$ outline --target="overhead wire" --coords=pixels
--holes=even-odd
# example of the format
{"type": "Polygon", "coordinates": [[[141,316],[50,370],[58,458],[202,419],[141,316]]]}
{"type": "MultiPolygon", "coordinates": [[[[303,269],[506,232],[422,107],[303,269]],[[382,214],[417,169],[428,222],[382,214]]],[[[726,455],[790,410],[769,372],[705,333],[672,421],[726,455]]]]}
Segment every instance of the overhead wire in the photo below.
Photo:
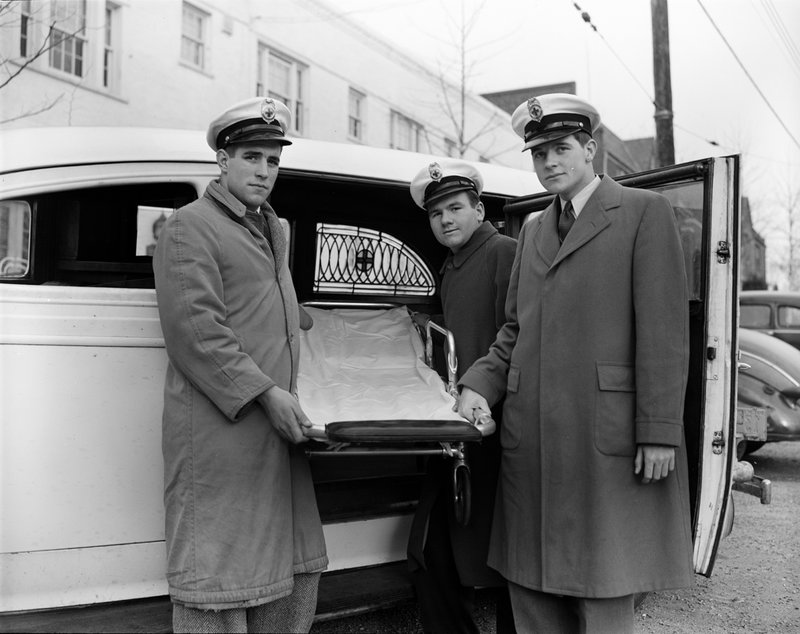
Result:
{"type": "Polygon", "coordinates": [[[755,89],[786,133],[796,146],[800,149],[800,144],[783,120],[774,108],[765,95],[752,76],[746,68],[737,54],[703,4],[702,0],[696,0],[701,8],[733,56],[736,61],[755,89]]]}
{"type": "Polygon", "coordinates": [[[790,61],[794,66],[796,71],[800,71],[800,51],[792,38],[772,0],[761,0],[761,4],[788,55],[790,61]]]}
{"type": "MultiPolygon", "coordinates": [[[[614,49],[591,20],[589,13],[583,10],[576,2],[572,2],[575,9],[580,13],[581,17],[600,38],[634,80],[652,104],[658,110],[659,106],[652,96],[614,49]]],[[[721,37],[740,66],[781,125],[793,142],[800,148],[800,144],[777,113],[741,62],[730,44],[715,23],[703,5],[701,0],[697,0],[706,15],[721,37]]],[[[712,140],[676,124],[673,119],[673,126],[713,146],[723,148],[719,142],[712,140]]],[[[778,21],[782,23],[778,15],[778,21]]],[[[761,0],[767,2],[771,0],[761,0]]],[[[727,148],[734,150],[736,148],[727,148]]]]}
{"type": "MultiPolygon", "coordinates": [[[[663,109],[643,84],[606,39],[593,22],[588,12],[584,11],[576,2],[572,2],[575,9],[580,13],[583,20],[598,36],[634,80],[657,111],[663,109]]],[[[723,147],[718,142],[691,131],[674,122],[673,119],[673,126],[715,147],[723,147]]]]}

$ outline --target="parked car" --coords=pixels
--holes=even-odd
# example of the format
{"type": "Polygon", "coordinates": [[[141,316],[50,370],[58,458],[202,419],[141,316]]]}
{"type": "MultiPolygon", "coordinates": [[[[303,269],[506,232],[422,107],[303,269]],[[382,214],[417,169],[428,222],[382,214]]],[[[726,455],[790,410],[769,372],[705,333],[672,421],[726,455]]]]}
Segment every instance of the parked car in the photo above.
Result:
{"type": "MultiPolygon", "coordinates": [[[[165,595],[161,414],[166,356],[156,308],[151,251],[161,217],[199,196],[219,171],[202,131],[104,128],[43,128],[0,131],[0,391],[3,395],[0,474],[3,495],[0,564],[3,574],[0,613],[31,611],[165,595]]],[[[418,170],[438,157],[399,151],[297,139],[281,158],[281,173],[270,201],[285,223],[288,261],[300,302],[398,303],[426,313],[437,312],[436,273],[446,254],[409,195],[409,181],[418,170]]],[[[710,576],[730,505],[731,463],[735,455],[736,288],[739,166],[737,157],[716,157],[619,179],[625,184],[655,189],[670,198],[678,220],[689,275],[691,354],[684,422],[689,455],[695,572],[710,576]]],[[[418,458],[354,457],[312,459],[312,471],[331,564],[322,582],[350,592],[357,605],[339,602],[336,610],[376,607],[377,572],[391,566],[405,579],[406,540],[424,469],[418,458]]],[[[551,200],[531,172],[480,163],[487,219],[515,237],[528,214],[543,209],[551,200]]]]}
{"type": "MultiPolygon", "coordinates": [[[[739,405],[745,407],[764,407],[767,411],[767,442],[791,440],[800,440],[800,354],[800,350],[776,338],[755,330],[739,328],[740,365],[737,394],[739,405]]],[[[757,451],[765,442],[743,441],[743,445],[737,450],[740,456],[757,451]]]]}
{"type": "Polygon", "coordinates": [[[800,349],[800,292],[757,290],[759,291],[742,291],[739,296],[740,310],[740,327],[757,330],[776,337],[800,349]]]}

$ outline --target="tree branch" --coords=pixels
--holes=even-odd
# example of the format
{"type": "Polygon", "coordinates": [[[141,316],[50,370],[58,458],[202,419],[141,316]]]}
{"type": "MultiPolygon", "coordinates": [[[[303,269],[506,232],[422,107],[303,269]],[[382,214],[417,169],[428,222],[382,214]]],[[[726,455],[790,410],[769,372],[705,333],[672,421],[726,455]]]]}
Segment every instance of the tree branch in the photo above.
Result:
{"type": "Polygon", "coordinates": [[[55,98],[52,102],[33,111],[29,111],[8,119],[0,120],[0,125],[6,124],[17,120],[33,116],[47,111],[51,109],[63,98],[64,94],[62,93],[55,98]]]}

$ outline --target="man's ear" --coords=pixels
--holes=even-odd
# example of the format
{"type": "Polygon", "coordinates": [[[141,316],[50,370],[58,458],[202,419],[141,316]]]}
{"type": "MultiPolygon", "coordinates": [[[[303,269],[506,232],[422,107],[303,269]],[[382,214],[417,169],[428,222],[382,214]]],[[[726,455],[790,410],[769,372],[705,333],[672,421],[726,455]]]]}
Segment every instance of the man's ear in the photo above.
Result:
{"type": "Polygon", "coordinates": [[[485,215],[485,209],[484,205],[482,201],[479,201],[476,206],[475,208],[477,212],[479,220],[483,222],[485,215]]]}
{"type": "Polygon", "coordinates": [[[587,163],[591,163],[597,151],[597,143],[592,137],[587,143],[585,147],[586,154],[585,155],[587,163]]]}
{"type": "Polygon", "coordinates": [[[216,160],[221,172],[226,173],[228,168],[228,164],[229,156],[225,149],[218,149],[216,155],[216,160]]]}

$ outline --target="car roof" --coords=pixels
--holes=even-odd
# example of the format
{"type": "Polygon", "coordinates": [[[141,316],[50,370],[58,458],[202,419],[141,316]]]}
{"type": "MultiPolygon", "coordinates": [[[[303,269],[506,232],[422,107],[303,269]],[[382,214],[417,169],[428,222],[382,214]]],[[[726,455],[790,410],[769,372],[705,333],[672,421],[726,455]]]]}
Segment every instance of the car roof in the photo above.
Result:
{"type": "MultiPolygon", "coordinates": [[[[0,174],[28,170],[64,166],[135,162],[172,162],[215,163],[215,155],[206,143],[204,131],[157,128],[113,127],[77,127],[60,127],[24,128],[0,131],[0,174]]],[[[417,172],[432,162],[446,158],[433,155],[359,145],[292,138],[293,144],[285,149],[281,158],[281,168],[286,169],[345,175],[409,183],[417,172]]],[[[485,193],[519,196],[544,191],[533,172],[494,164],[472,162],[483,176],[485,193]]]]}
{"type": "Polygon", "coordinates": [[[800,383],[800,350],[778,338],[752,329],[738,328],[739,347],[741,350],[764,358],[776,364],[800,383]]]}
{"type": "Polygon", "coordinates": [[[761,302],[786,302],[800,305],[800,292],[784,291],[758,290],[752,290],[750,291],[741,291],[739,294],[740,304],[743,299],[745,304],[750,301],[761,302]]]}

